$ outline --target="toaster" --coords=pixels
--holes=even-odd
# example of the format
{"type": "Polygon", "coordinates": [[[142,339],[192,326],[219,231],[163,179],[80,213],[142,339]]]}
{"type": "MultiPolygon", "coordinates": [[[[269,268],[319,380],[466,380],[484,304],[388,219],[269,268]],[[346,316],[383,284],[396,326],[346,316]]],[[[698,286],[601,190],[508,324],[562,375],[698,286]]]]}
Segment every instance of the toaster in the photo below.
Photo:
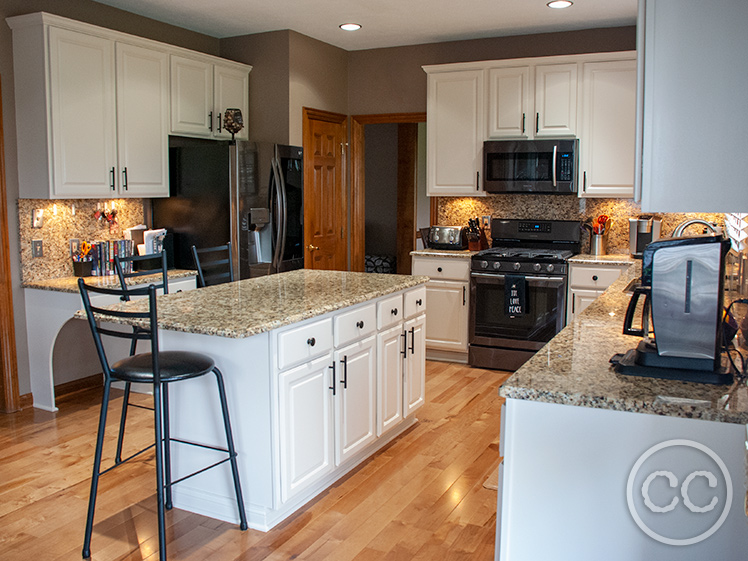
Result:
{"type": "Polygon", "coordinates": [[[466,231],[466,227],[462,226],[431,226],[428,239],[428,248],[448,250],[465,250],[468,246],[466,231]]]}

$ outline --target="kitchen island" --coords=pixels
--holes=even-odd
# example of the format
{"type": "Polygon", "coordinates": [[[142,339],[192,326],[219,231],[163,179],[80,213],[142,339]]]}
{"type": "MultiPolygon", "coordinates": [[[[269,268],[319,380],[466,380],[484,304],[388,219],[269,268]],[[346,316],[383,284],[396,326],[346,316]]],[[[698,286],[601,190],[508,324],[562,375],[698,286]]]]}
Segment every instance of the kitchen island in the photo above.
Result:
{"type": "Polygon", "coordinates": [[[572,559],[576,560],[695,559],[745,560],[748,549],[748,518],[745,513],[746,427],[748,420],[748,390],[744,385],[726,397],[730,387],[618,375],[609,365],[611,356],[635,347],[639,339],[622,334],[623,317],[630,295],[623,290],[640,273],[638,262],[500,387],[500,395],[507,399],[502,409],[497,529],[496,558],[502,560],[572,559]]]}
{"type": "MultiPolygon", "coordinates": [[[[161,350],[197,350],[210,355],[224,374],[242,485],[250,527],[261,530],[270,529],[416,422],[415,412],[425,401],[424,329],[426,304],[425,277],[326,271],[301,270],[158,297],[159,338],[161,350]]],[[[170,390],[172,436],[222,446],[223,433],[214,381],[206,377],[175,384],[170,390]]],[[[227,521],[238,520],[229,466],[225,464],[177,485],[174,489],[174,506],[227,521]]],[[[174,479],[219,459],[213,451],[175,445],[173,449],[174,479]]],[[[148,304],[143,300],[114,305],[131,309],[144,308],[148,304]]]]}

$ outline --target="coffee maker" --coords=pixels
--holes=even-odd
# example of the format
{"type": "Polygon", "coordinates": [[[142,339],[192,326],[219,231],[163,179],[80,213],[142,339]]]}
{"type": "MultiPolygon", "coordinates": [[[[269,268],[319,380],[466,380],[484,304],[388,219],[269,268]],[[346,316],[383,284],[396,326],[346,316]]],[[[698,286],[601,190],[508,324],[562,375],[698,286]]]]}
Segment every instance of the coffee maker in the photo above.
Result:
{"type": "Polygon", "coordinates": [[[611,359],[620,373],[626,374],[718,384],[732,383],[732,375],[722,368],[721,362],[725,257],[730,248],[730,241],[720,236],[705,235],[657,240],[647,245],[642,254],[642,282],[634,291],[625,316],[623,333],[643,338],[636,348],[611,359]],[[641,310],[641,326],[635,329],[632,325],[641,295],[645,298],[641,310]],[[652,334],[649,327],[650,317],[652,334]]]}
{"type": "Polygon", "coordinates": [[[630,252],[633,258],[641,258],[644,248],[650,243],[659,239],[660,237],[662,219],[660,218],[645,215],[637,218],[629,218],[629,232],[630,252]]]}

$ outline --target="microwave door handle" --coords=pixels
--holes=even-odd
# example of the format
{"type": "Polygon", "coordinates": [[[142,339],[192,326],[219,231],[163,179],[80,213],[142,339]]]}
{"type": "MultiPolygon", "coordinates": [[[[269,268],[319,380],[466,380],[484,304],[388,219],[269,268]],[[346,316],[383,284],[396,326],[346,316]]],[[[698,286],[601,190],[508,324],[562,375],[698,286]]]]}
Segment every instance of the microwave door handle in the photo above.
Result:
{"type": "Polygon", "coordinates": [[[557,150],[558,146],[554,144],[553,150],[552,173],[552,181],[553,187],[557,187],[557,150]]]}

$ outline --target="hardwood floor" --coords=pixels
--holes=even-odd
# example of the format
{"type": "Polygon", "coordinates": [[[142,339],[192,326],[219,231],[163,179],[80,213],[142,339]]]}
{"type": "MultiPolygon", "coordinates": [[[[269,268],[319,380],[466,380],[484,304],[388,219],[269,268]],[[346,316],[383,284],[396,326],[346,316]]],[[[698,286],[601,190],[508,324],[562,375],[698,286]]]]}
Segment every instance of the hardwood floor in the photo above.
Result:
{"type": "MultiPolygon", "coordinates": [[[[499,411],[498,387],[510,374],[439,362],[427,362],[427,403],[418,413],[419,423],[269,533],[239,530],[237,526],[175,509],[167,513],[168,556],[172,561],[228,561],[289,559],[371,561],[493,560],[497,492],[482,486],[498,464],[499,411]]],[[[16,414],[0,415],[0,559],[46,561],[80,559],[100,396],[99,391],[87,390],[58,401],[60,411],[54,414],[30,408],[16,414]]],[[[101,477],[92,545],[92,560],[158,560],[154,460],[151,452],[101,477]]],[[[152,437],[151,412],[134,410],[128,423],[127,445],[147,444],[152,437]]],[[[118,415],[111,414],[105,458],[112,458],[118,415]]],[[[111,411],[119,411],[120,395],[113,399],[111,411]]]]}

